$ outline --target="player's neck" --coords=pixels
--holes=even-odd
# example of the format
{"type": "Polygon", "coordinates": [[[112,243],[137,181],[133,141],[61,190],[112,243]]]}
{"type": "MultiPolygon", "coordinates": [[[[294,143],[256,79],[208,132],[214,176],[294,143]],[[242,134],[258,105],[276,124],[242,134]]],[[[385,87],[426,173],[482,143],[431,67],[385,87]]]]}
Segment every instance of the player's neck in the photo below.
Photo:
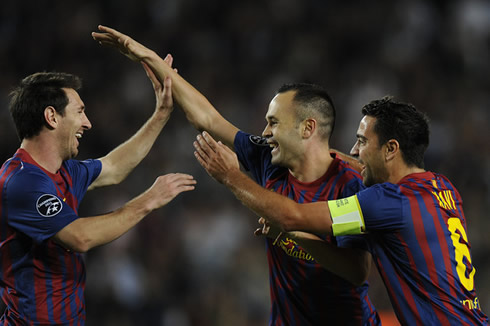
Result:
{"type": "Polygon", "coordinates": [[[312,182],[317,180],[325,174],[333,160],[328,147],[320,149],[316,150],[316,151],[312,149],[304,154],[301,160],[298,160],[298,164],[293,169],[289,169],[290,173],[297,179],[302,182],[312,182]]]}
{"type": "Polygon", "coordinates": [[[20,147],[29,153],[29,154],[35,162],[41,166],[46,170],[54,174],[60,169],[63,160],[59,157],[57,149],[52,143],[44,141],[41,137],[34,137],[31,139],[24,139],[22,142],[20,147]]]}
{"type": "Polygon", "coordinates": [[[397,166],[392,166],[390,170],[390,174],[388,182],[396,184],[400,182],[402,179],[408,175],[415,173],[420,173],[425,172],[425,170],[414,166],[408,166],[403,162],[398,162],[397,166]]]}

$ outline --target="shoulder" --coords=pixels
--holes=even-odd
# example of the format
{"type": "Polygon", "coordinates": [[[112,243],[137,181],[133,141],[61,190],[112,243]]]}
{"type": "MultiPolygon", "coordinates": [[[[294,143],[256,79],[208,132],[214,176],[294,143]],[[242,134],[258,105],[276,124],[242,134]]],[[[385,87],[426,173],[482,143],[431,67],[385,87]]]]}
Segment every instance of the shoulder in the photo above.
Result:
{"type": "Polygon", "coordinates": [[[333,160],[335,161],[333,162],[337,162],[338,166],[337,168],[339,172],[342,172],[345,177],[351,179],[355,179],[362,180],[362,177],[358,171],[352,168],[352,166],[347,162],[337,158],[333,160]]]}
{"type": "Polygon", "coordinates": [[[372,203],[381,202],[385,203],[389,201],[398,201],[404,197],[405,197],[399,185],[391,183],[380,183],[382,184],[377,184],[367,187],[358,193],[358,198],[360,202],[368,203],[372,203]]]}
{"type": "Polygon", "coordinates": [[[366,188],[363,183],[362,176],[355,170],[346,162],[336,157],[332,163],[333,170],[332,172],[336,177],[339,184],[344,186],[350,193],[355,193],[360,191],[366,188]]]}
{"type": "Polygon", "coordinates": [[[22,163],[20,167],[14,172],[12,174],[5,186],[5,190],[9,195],[14,196],[22,196],[28,192],[37,191],[43,191],[48,192],[52,191],[54,186],[52,180],[47,174],[37,167],[26,163],[22,163]]]}
{"type": "Polygon", "coordinates": [[[341,156],[334,152],[335,153],[331,153],[331,158],[332,156],[333,160],[331,164],[331,169],[334,173],[342,175],[345,178],[352,179],[356,178],[357,179],[362,180],[362,177],[359,172],[350,165],[348,161],[343,160],[341,156]]]}
{"type": "Polygon", "coordinates": [[[98,159],[89,159],[81,161],[77,160],[70,159],[63,162],[63,167],[71,174],[75,174],[79,172],[81,170],[88,170],[93,171],[91,170],[99,171],[102,167],[102,162],[98,159]]]}
{"type": "Polygon", "coordinates": [[[235,137],[235,144],[247,145],[254,146],[265,147],[269,147],[268,143],[266,138],[261,136],[250,134],[242,131],[238,131],[235,137]]]}
{"type": "Polygon", "coordinates": [[[63,162],[63,164],[65,167],[69,167],[84,166],[89,167],[93,165],[97,165],[101,164],[101,163],[100,159],[91,159],[81,160],[83,161],[71,159],[63,162]]]}

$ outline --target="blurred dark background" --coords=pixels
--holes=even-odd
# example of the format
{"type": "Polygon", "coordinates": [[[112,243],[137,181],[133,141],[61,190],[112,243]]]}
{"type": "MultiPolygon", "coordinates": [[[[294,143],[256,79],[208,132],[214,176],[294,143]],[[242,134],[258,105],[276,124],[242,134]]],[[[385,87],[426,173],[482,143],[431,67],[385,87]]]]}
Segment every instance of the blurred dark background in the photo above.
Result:
{"type": "MultiPolygon", "coordinates": [[[[141,67],[113,50],[99,46],[89,35],[100,23],[117,28],[158,52],[162,56],[172,52],[179,72],[211,101],[225,117],[245,131],[260,134],[265,124],[264,115],[276,89],[283,83],[305,81],[321,84],[329,90],[337,107],[338,119],[332,142],[334,148],[348,152],[354,142],[362,105],[389,93],[426,111],[431,119],[431,143],[426,156],[426,168],[443,173],[450,178],[463,196],[480,303],[485,313],[490,313],[490,218],[490,152],[488,124],[490,120],[490,2],[481,0],[437,1],[339,1],[317,0],[213,1],[179,0],[27,1],[3,0],[0,11],[0,152],[3,162],[20,146],[8,112],[8,93],[23,77],[38,71],[64,71],[80,75],[85,82],[81,95],[94,128],[81,139],[79,159],[100,157],[133,134],[153,111],[154,97],[151,85],[141,67]]],[[[87,280],[86,295],[88,325],[267,325],[269,310],[268,272],[263,241],[253,236],[257,218],[234,199],[225,188],[211,179],[194,160],[192,142],[197,132],[188,124],[181,110],[177,109],[149,155],[121,185],[88,193],[80,208],[80,216],[101,214],[115,209],[150,186],[158,175],[173,172],[191,173],[198,181],[197,190],[181,195],[167,206],[153,213],[134,229],[117,241],[86,253],[87,280]]],[[[384,288],[373,268],[370,294],[378,309],[391,311],[384,288]]]]}

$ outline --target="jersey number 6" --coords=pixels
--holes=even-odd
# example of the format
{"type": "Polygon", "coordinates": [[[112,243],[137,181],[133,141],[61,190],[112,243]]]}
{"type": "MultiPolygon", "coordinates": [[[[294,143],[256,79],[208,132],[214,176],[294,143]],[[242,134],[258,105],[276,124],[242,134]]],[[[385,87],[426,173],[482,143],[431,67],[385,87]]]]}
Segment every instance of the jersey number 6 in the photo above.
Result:
{"type": "Polygon", "coordinates": [[[448,229],[451,233],[451,237],[453,245],[455,248],[455,257],[457,264],[456,269],[460,280],[463,285],[468,291],[472,291],[474,288],[474,275],[476,271],[472,265],[470,253],[467,245],[468,241],[466,233],[461,222],[459,218],[448,218],[448,229]],[[465,265],[464,258],[466,258],[466,263],[465,265]],[[461,236],[463,238],[461,242],[460,240],[461,236]],[[467,269],[470,271],[467,273],[467,269]]]}

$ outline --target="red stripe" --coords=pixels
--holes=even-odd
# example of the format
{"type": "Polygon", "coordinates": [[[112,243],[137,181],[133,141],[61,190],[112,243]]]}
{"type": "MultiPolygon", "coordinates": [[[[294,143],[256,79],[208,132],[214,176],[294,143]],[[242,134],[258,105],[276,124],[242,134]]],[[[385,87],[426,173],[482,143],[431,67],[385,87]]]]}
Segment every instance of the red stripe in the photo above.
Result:
{"type": "MultiPolygon", "coordinates": [[[[436,206],[436,200],[431,193],[423,197],[426,208],[433,219],[437,234],[438,241],[443,255],[446,278],[451,281],[449,282],[450,294],[445,293],[440,285],[437,288],[438,294],[444,304],[445,308],[450,311],[452,315],[457,316],[461,323],[464,324],[458,313],[455,312],[454,307],[450,304],[451,298],[457,298],[458,296],[457,292],[451,284],[455,284],[455,278],[452,272],[452,266],[450,254],[448,251],[448,243],[438,217],[438,214],[436,206]]],[[[449,217],[444,210],[440,209],[440,212],[446,226],[449,217]]],[[[431,267],[435,272],[437,270],[436,266],[432,264],[431,267]]],[[[435,285],[436,282],[432,281],[435,285]]]]}
{"type": "Polygon", "coordinates": [[[382,265],[379,259],[380,258],[377,258],[376,263],[378,267],[378,270],[387,290],[388,293],[394,310],[397,317],[402,323],[407,324],[407,323],[403,315],[403,312],[399,303],[398,300],[396,293],[391,285],[391,283],[387,281],[389,278],[384,269],[385,268],[379,267],[382,266],[382,265]]]}
{"type": "MultiPolygon", "coordinates": [[[[412,314],[416,319],[417,325],[423,325],[422,319],[420,321],[420,316],[416,310],[416,304],[413,296],[409,286],[397,271],[396,276],[401,287],[403,294],[404,292],[404,297],[408,303],[408,306],[411,307],[412,314]]],[[[411,270],[417,271],[416,265],[415,265],[413,257],[410,252],[409,247],[399,232],[397,232],[396,235],[403,247],[409,261],[411,270]]],[[[424,288],[420,286],[421,284],[420,279],[416,279],[417,283],[419,284],[419,288],[424,292],[424,288]]],[[[417,278],[418,273],[413,273],[414,278],[417,278]]]]}
{"type": "MultiPolygon", "coordinates": [[[[12,289],[14,289],[15,281],[14,276],[12,273],[12,262],[9,247],[9,243],[16,238],[16,233],[12,228],[8,226],[8,215],[4,216],[3,213],[4,208],[3,205],[3,194],[4,186],[8,181],[11,176],[13,171],[18,168],[20,164],[20,160],[12,160],[9,162],[4,164],[0,170],[1,179],[0,180],[0,220],[1,222],[0,227],[5,227],[5,229],[0,232],[5,232],[5,239],[0,233],[0,244],[2,260],[2,280],[6,285],[12,289]]],[[[15,294],[15,292],[12,292],[13,295],[9,295],[5,288],[3,296],[13,300],[9,303],[17,310],[19,305],[18,298],[15,294]]]]}
{"type": "Polygon", "coordinates": [[[45,268],[43,264],[39,260],[35,259],[33,260],[34,272],[34,288],[36,304],[36,315],[38,320],[49,320],[48,310],[48,306],[46,301],[48,292],[46,282],[47,276],[44,272],[45,268]]]}
{"type": "MultiPolygon", "coordinates": [[[[434,263],[434,260],[430,246],[427,241],[428,240],[428,236],[425,231],[423,220],[421,213],[421,209],[414,193],[415,191],[402,187],[401,189],[403,194],[408,198],[411,210],[411,214],[416,238],[419,245],[425,261],[429,275],[430,282],[434,284],[440,284],[437,275],[437,269],[434,263]]],[[[432,304],[430,298],[429,294],[426,290],[419,273],[414,273],[414,278],[416,279],[419,289],[430,304],[435,312],[438,320],[442,322],[442,324],[449,324],[449,321],[446,316],[437,305],[432,304]]],[[[417,267],[411,254],[409,253],[411,269],[417,272],[417,267]]],[[[415,305],[413,307],[415,316],[418,316],[415,305]]],[[[424,198],[423,194],[419,194],[424,198]]],[[[423,188],[422,191],[426,191],[423,188]]]]}
{"type": "Polygon", "coordinates": [[[78,214],[77,208],[78,206],[78,201],[75,197],[73,193],[69,192],[69,189],[73,189],[73,182],[71,177],[68,173],[64,167],[63,168],[62,166],[60,174],[61,172],[65,177],[65,178],[69,185],[68,189],[65,183],[58,185],[63,188],[61,189],[63,193],[62,195],[64,199],[65,198],[66,198],[66,202],[74,211],[74,212],[78,214]]]}

